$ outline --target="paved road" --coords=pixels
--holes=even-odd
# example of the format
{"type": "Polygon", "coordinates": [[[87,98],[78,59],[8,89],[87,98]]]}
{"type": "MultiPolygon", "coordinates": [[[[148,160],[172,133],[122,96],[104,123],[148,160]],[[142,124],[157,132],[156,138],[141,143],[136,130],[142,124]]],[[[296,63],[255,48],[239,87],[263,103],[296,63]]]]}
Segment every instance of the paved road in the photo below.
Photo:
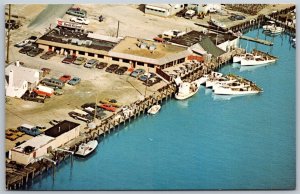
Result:
{"type": "Polygon", "coordinates": [[[49,4],[51,5],[47,5],[47,7],[34,19],[33,20],[28,26],[30,29],[34,29],[38,31],[43,30],[48,27],[49,27],[50,23],[53,27],[55,24],[57,19],[63,17],[68,9],[73,5],[71,4],[49,4]]]}

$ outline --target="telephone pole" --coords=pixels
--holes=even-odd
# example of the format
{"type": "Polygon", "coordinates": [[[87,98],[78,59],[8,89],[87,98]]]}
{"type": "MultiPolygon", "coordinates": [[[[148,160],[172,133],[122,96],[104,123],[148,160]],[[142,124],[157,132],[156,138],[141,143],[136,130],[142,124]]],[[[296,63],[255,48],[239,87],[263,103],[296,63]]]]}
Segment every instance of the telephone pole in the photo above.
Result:
{"type": "Polygon", "coordinates": [[[7,24],[8,23],[7,38],[7,43],[6,58],[6,63],[9,63],[9,52],[10,36],[11,20],[11,4],[8,4],[9,8],[8,18],[9,17],[7,24]]]}

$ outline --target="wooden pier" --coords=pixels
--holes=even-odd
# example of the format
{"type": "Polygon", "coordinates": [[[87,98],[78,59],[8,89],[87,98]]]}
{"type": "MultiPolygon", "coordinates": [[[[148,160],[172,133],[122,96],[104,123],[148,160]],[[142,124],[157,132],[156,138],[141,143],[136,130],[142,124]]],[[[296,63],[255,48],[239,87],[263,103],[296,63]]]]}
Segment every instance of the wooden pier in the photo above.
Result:
{"type": "Polygon", "coordinates": [[[273,44],[273,42],[269,41],[256,38],[245,36],[241,36],[240,38],[245,40],[249,40],[250,41],[255,42],[269,46],[272,46],[273,44]]]}

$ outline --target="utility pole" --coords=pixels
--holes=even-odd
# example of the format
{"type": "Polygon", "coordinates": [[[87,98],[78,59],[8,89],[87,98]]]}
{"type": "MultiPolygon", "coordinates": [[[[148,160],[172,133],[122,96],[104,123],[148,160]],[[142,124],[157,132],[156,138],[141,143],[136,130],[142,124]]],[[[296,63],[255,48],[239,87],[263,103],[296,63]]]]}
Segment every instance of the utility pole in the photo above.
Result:
{"type": "Polygon", "coordinates": [[[117,33],[116,37],[118,38],[119,30],[119,24],[120,22],[118,20],[117,33]]]}
{"type": "Polygon", "coordinates": [[[8,13],[9,18],[7,23],[8,23],[7,38],[7,43],[6,58],[6,63],[9,63],[9,50],[10,36],[11,21],[11,4],[7,5],[9,6],[9,15],[8,13]]]}

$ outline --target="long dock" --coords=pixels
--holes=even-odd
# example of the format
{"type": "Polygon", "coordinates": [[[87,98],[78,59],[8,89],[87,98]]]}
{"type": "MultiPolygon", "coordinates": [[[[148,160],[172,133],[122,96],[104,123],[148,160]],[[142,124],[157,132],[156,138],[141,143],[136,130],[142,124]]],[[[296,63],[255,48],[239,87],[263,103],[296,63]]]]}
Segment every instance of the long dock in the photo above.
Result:
{"type": "Polygon", "coordinates": [[[273,44],[273,42],[265,40],[260,39],[247,36],[244,36],[244,35],[240,37],[241,39],[248,40],[254,42],[255,42],[269,46],[272,46],[273,44]]]}

